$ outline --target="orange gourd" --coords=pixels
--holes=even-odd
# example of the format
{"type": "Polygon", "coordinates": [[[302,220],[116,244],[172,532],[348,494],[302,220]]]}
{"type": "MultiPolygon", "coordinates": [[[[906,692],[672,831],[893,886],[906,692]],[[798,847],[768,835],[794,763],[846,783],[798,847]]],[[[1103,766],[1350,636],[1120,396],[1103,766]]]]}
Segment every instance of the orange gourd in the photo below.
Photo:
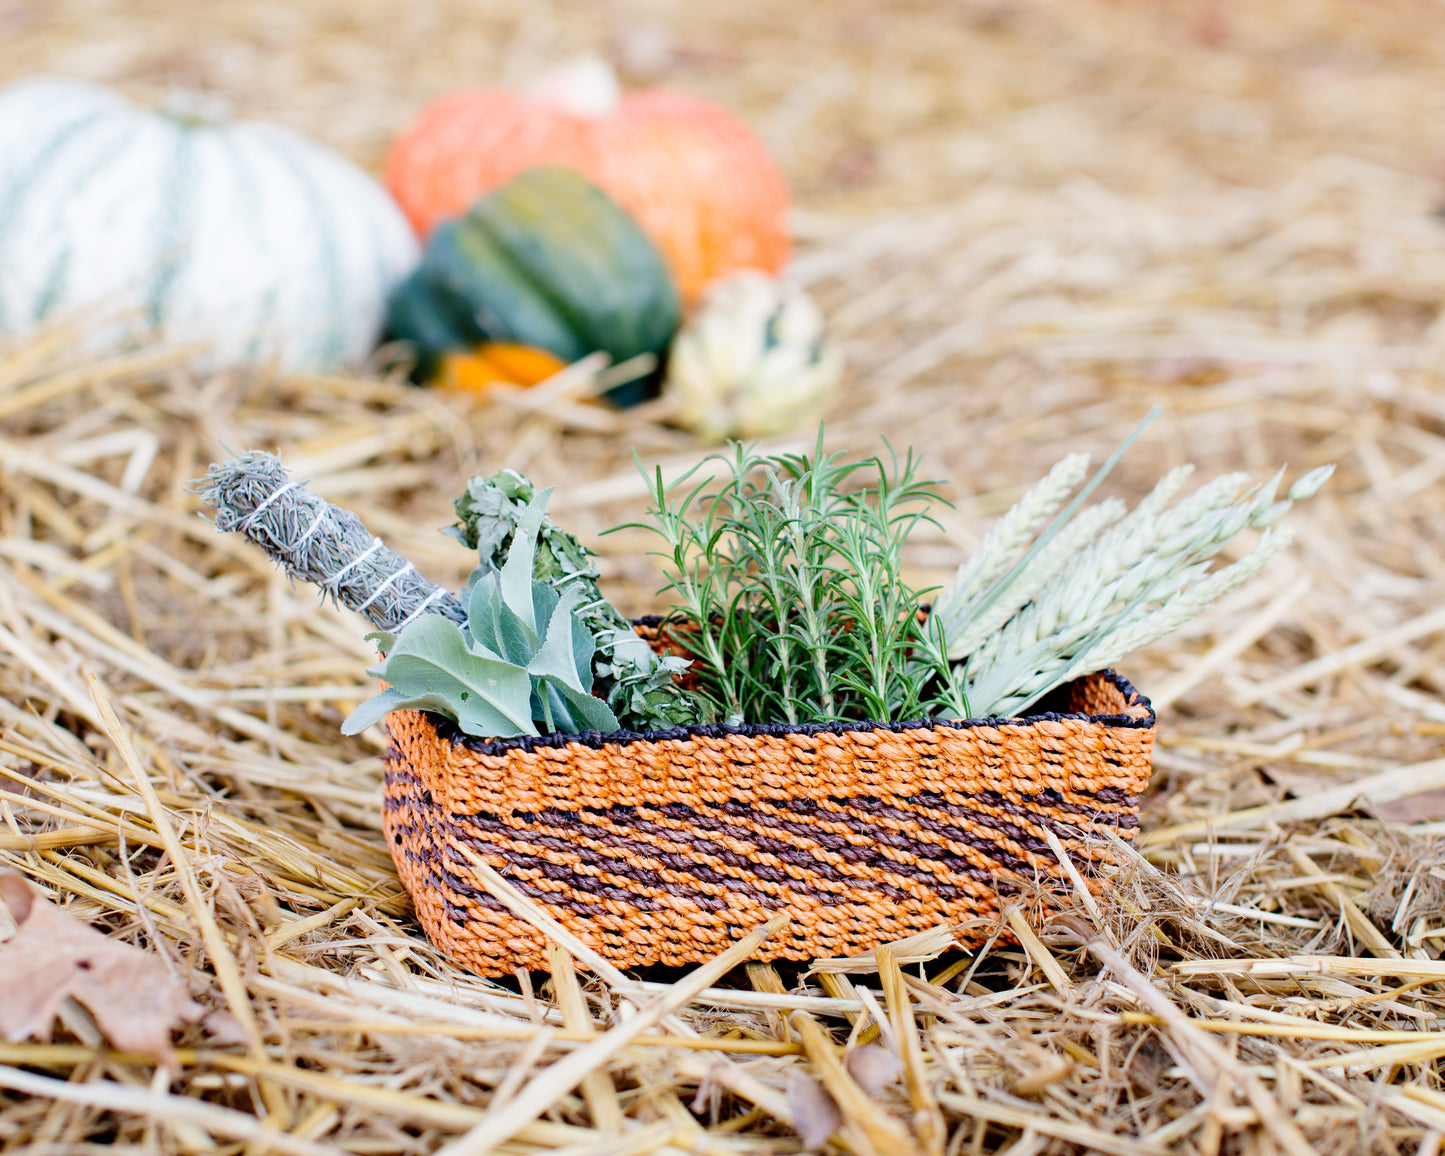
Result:
{"type": "Polygon", "coordinates": [[[562,370],[566,363],[548,351],[533,347],[508,343],[484,343],[470,352],[453,352],[443,355],[439,380],[451,388],[467,392],[485,393],[493,383],[499,382],[528,387],[546,380],[562,370]]]}
{"type": "Polygon", "coordinates": [[[753,133],[727,109],[701,98],[660,89],[621,93],[609,69],[598,61],[581,61],[543,77],[526,92],[491,87],[454,93],[431,106],[394,144],[385,166],[387,184],[419,233],[425,237],[442,219],[463,213],[482,194],[536,165],[561,165],[575,169],[599,186],[632,215],[662,252],[685,300],[694,301],[708,283],[729,272],[749,268],[775,273],[785,265],[790,249],[785,218],[789,195],[779,168],[753,133]]]}

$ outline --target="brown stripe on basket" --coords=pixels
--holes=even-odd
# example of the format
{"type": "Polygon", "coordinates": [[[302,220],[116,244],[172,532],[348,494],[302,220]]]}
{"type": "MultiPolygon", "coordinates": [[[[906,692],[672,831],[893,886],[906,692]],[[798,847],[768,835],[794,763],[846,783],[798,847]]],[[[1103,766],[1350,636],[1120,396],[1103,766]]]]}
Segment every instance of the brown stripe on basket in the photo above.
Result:
{"type": "MultiPolygon", "coordinates": [[[[976,850],[984,853],[984,857],[969,856],[966,850],[956,847],[953,854],[927,842],[904,836],[880,839],[875,825],[865,820],[861,822],[843,806],[848,800],[829,800],[829,806],[820,810],[816,826],[778,815],[768,804],[760,804],[748,809],[746,820],[749,826],[765,831],[785,830],[818,847],[822,839],[832,834],[853,835],[843,847],[818,852],[827,855],[840,865],[839,876],[844,880],[861,872],[891,870],[913,876],[969,877],[987,879],[1000,870],[1009,871],[1028,868],[1024,862],[1006,853],[990,854],[995,848],[985,840],[979,838],[976,850]],[[920,856],[933,857],[935,866],[921,868],[917,865],[920,856]],[[903,854],[889,854],[888,846],[903,854]]],[[[721,808],[735,818],[741,817],[745,805],[728,803],[721,808]]]]}
{"type": "Polygon", "coordinates": [[[667,808],[672,821],[755,846],[758,850],[773,854],[786,863],[794,863],[847,885],[857,876],[850,868],[866,864],[867,857],[857,845],[835,830],[778,816],[765,804],[726,803],[703,809],[685,809],[678,805],[667,808]]]}
{"type": "MultiPolygon", "coordinates": [[[[789,806],[790,815],[816,814],[820,823],[812,824],[777,815],[769,805],[721,804],[713,807],[737,821],[731,823],[715,815],[674,804],[662,809],[626,808],[578,813],[553,810],[536,814],[517,814],[510,823],[488,814],[459,817],[457,821],[501,838],[516,838],[518,830],[530,833],[531,840],[554,851],[583,846],[578,840],[585,835],[597,841],[596,850],[651,855],[673,869],[689,871],[709,883],[720,869],[746,869],[774,881],[783,881],[787,874],[756,860],[758,851],[769,853],[786,863],[797,863],[826,878],[848,883],[850,875],[817,858],[820,854],[837,857],[846,866],[889,857],[878,849],[879,841],[904,851],[911,859],[924,855],[951,874],[979,872],[980,877],[999,867],[1031,875],[1042,863],[1053,865],[1047,842],[1014,823],[981,810],[973,813],[973,820],[1010,838],[1006,844],[956,823],[965,810],[949,806],[946,819],[934,818],[928,811],[937,805],[936,797],[918,800],[924,807],[909,811],[869,799],[833,799],[825,810],[812,800],[793,800],[789,806]],[[971,847],[987,856],[989,866],[984,870],[946,851],[944,841],[971,847]],[[697,834],[703,831],[748,843],[747,856],[697,834]],[[800,837],[788,844],[776,838],[779,830],[800,837]],[[894,825],[899,832],[922,831],[927,840],[892,832],[894,825]],[[1030,853],[1027,857],[1016,852],[1014,845],[1030,853]],[[543,828],[555,834],[537,835],[543,828]],[[707,865],[718,859],[719,868],[707,865]]],[[[1067,842],[1079,839],[1081,830],[1037,813],[1033,816],[1067,842]]],[[[1017,807],[1009,805],[1011,816],[1029,818],[1017,807]]],[[[907,861],[894,866],[911,873],[907,861]]]]}
{"type": "MultiPolygon", "coordinates": [[[[545,906],[559,921],[623,967],[648,962],[680,964],[717,953],[752,926],[787,906],[793,909],[795,921],[774,946],[773,958],[809,959],[821,954],[852,953],[876,941],[880,925],[921,931],[944,922],[992,919],[999,892],[1013,890],[1006,884],[984,887],[981,894],[961,902],[947,902],[936,896],[910,897],[899,903],[865,905],[844,900],[807,909],[779,902],[737,902],[733,896],[724,906],[703,905],[698,896],[635,897],[632,903],[620,904],[611,896],[582,904],[573,893],[554,890],[526,863],[509,854],[485,857],[507,873],[512,884],[545,906]]],[[[547,960],[537,936],[501,909],[499,903],[464,883],[460,894],[447,885],[451,872],[429,872],[417,907],[431,935],[455,956],[483,973],[501,974],[513,967],[542,968],[547,960]]]]}
{"type": "MultiPolygon", "coordinates": [[[[693,828],[644,819],[650,829],[646,841],[626,832],[640,830],[636,813],[611,822],[600,815],[583,824],[567,825],[576,847],[605,856],[608,849],[629,849],[648,860],[644,873],[653,876],[659,872],[692,874],[699,865],[709,874],[704,881],[734,887],[740,879],[770,895],[783,895],[783,888],[808,893],[842,893],[851,889],[875,892],[899,902],[909,893],[902,880],[889,879],[889,874],[922,875],[908,862],[889,862],[888,855],[874,855],[872,863],[860,857],[851,862],[816,838],[795,830],[791,839],[781,839],[762,817],[734,823],[696,824],[749,848],[744,855],[696,835],[693,828]],[[671,861],[683,856],[691,857],[680,863],[671,861]]],[[[982,881],[992,877],[989,871],[981,868],[975,875],[982,881]]],[[[961,863],[954,876],[973,870],[961,863]]],[[[492,828],[499,837],[514,833],[492,828]]],[[[625,866],[617,873],[627,875],[634,869],[625,866]]],[[[589,854],[587,863],[598,862],[589,854]]]]}
{"type": "Polygon", "coordinates": [[[786,889],[803,892],[838,891],[851,887],[879,893],[895,901],[903,899],[906,893],[888,881],[848,875],[828,860],[828,850],[819,844],[790,843],[736,824],[708,823],[699,815],[697,824],[686,826],[664,822],[657,811],[627,816],[627,823],[644,838],[630,838],[616,828],[609,829],[598,822],[588,823],[588,833],[603,841],[623,840],[667,869],[686,872],[693,870],[684,856],[690,856],[715,877],[707,880],[735,888],[741,878],[755,880],[761,894],[777,897],[786,889]],[[727,847],[721,840],[750,846],[746,852],[727,847]]]}
{"type": "Polygon", "coordinates": [[[781,890],[790,886],[806,889],[806,884],[767,864],[749,865],[741,861],[728,862],[700,839],[688,846],[682,837],[674,838],[671,851],[597,823],[567,824],[545,819],[524,835],[495,821],[484,826],[477,816],[468,816],[457,825],[473,827],[490,837],[490,843],[524,847],[539,846],[558,854],[573,856],[585,875],[595,874],[611,883],[636,885],[644,892],[655,887],[679,895],[691,893],[720,897],[734,890],[754,900],[781,899],[781,890]],[[538,828],[560,833],[549,836],[536,834],[538,828]],[[685,876],[690,882],[676,881],[685,876]]]}
{"type": "MultiPolygon", "coordinates": [[[[746,907],[771,912],[795,905],[797,896],[767,895],[739,880],[731,879],[711,897],[690,886],[678,886],[663,877],[636,872],[633,890],[616,886],[617,875],[603,872],[591,858],[576,858],[571,865],[557,862],[553,856],[530,855],[512,843],[503,847],[478,839],[465,839],[480,853],[501,851],[509,881],[523,893],[546,904],[563,923],[580,916],[585,930],[590,920],[605,919],[617,912],[619,903],[641,912],[734,912],[746,907]]],[[[953,895],[901,892],[885,901],[890,919],[903,911],[928,909],[942,916],[950,900],[967,899],[971,890],[975,895],[992,894],[1001,886],[1008,893],[1016,889],[1007,881],[983,881],[972,889],[952,887],[953,895]]],[[[478,906],[501,912],[500,903],[446,867],[430,863],[428,877],[432,886],[441,886],[478,906]]],[[[858,904],[859,893],[800,890],[799,894],[812,900],[811,907],[840,908],[858,904]]],[[[876,901],[866,905],[877,909],[876,901]]]]}
{"type": "Polygon", "coordinates": [[[935,836],[943,842],[964,844],[1019,869],[1041,868],[1048,870],[1055,865],[1051,851],[1040,830],[1046,826],[1066,844],[1079,841],[1086,836],[1083,830],[1045,812],[1019,813],[1020,808],[1004,815],[981,803],[967,812],[961,807],[955,807],[952,814],[939,815],[919,806],[898,806],[899,800],[885,801],[863,798],[848,801],[847,812],[857,818],[861,827],[874,826],[882,839],[887,832],[909,833],[911,843],[920,834],[935,836]]]}
{"type": "MultiPolygon", "coordinates": [[[[950,803],[932,792],[907,798],[888,801],[862,796],[824,800],[803,799],[757,805],[769,813],[780,807],[797,816],[819,814],[821,820],[842,821],[846,814],[851,822],[859,809],[867,815],[852,828],[866,835],[876,829],[872,816],[886,816],[898,819],[915,835],[921,831],[988,851],[999,843],[995,835],[1008,837],[1016,847],[1003,850],[1003,857],[1015,860],[1010,866],[1026,866],[1042,855],[1052,864],[1052,853],[1037,826],[1046,825],[1064,842],[1087,836],[1101,820],[1114,829],[1137,826],[1136,814],[1115,815],[1112,811],[1061,808],[1044,799],[1029,807],[989,792],[971,796],[969,806],[950,803]],[[944,817],[936,819],[932,812],[941,812],[944,817]]],[[[999,853],[990,851],[992,858],[1000,858],[999,853]]]]}
{"type": "MultiPolygon", "coordinates": [[[[902,819],[899,833],[878,824],[875,800],[835,800],[832,808],[817,812],[824,822],[812,824],[774,814],[766,806],[718,805],[728,818],[671,807],[669,815],[650,808],[618,808],[608,812],[551,812],[515,815],[510,822],[488,813],[444,819],[447,839],[485,846],[505,844],[520,852],[571,856],[591,874],[615,882],[656,879],[662,871],[688,875],[703,883],[743,890],[759,898],[772,892],[758,888],[767,884],[807,891],[859,888],[875,890],[898,901],[907,891],[882,877],[886,873],[931,880],[934,888],[948,897],[956,890],[947,880],[969,877],[982,883],[996,878],[1000,869],[1032,876],[1036,865],[997,843],[957,826],[917,816],[930,838],[922,840],[904,835],[909,812],[889,807],[887,818],[902,819]],[[939,836],[983,854],[985,866],[949,852],[939,836]],[[698,833],[704,831],[746,846],[740,851],[698,833]],[[859,868],[872,868],[880,877],[861,877],[859,868]],[[840,828],[855,836],[852,842],[836,833],[840,828]]],[[[417,826],[397,818],[391,825],[393,841],[404,842],[420,834],[417,826]]],[[[1067,838],[1073,829],[1058,827],[1067,838]]]]}
{"type": "MultiPolygon", "coordinates": [[[[596,879],[601,886],[635,886],[641,895],[660,891],[679,896],[700,892],[785,904],[796,897],[843,895],[852,892],[873,893],[894,903],[907,899],[908,891],[881,877],[849,877],[825,862],[809,856],[804,848],[785,848],[782,855],[761,848],[752,862],[744,860],[730,864],[696,844],[690,849],[696,860],[681,866],[668,862],[668,850],[632,840],[633,858],[618,854],[619,833],[593,823],[571,831],[570,840],[554,839],[545,845],[534,831],[521,832],[496,824],[476,844],[479,849],[488,846],[528,856],[546,855],[570,862],[577,876],[596,879]]],[[[673,856],[688,850],[683,836],[673,840],[673,856]]],[[[470,835],[458,830],[454,837],[472,842],[470,835]]],[[[470,825],[471,818],[459,822],[458,827],[470,825]]]]}
{"type": "MultiPolygon", "coordinates": [[[[899,903],[866,904],[845,900],[810,907],[767,901],[740,902],[734,894],[724,906],[704,904],[700,895],[637,897],[625,904],[609,894],[584,903],[572,892],[551,888],[532,864],[509,853],[485,855],[516,887],[542,904],[555,918],[622,967],[651,962],[679,964],[715,954],[748,929],[784,907],[793,911],[794,923],[775,945],[773,957],[807,959],[818,955],[858,951],[877,941],[880,926],[918,932],[941,923],[991,918],[999,890],[1010,891],[1007,883],[964,901],[947,902],[936,896],[911,897],[899,903]]],[[[485,974],[501,974],[515,967],[542,968],[546,960],[539,937],[490,898],[462,881],[460,892],[451,887],[452,872],[427,870],[423,878],[407,870],[411,886],[419,886],[417,908],[433,939],[462,961],[485,974]]]]}
{"type": "MultiPolygon", "coordinates": [[[[770,874],[767,863],[734,858],[730,873],[714,871],[636,840],[598,826],[604,816],[553,815],[516,817],[529,828],[525,833],[509,827],[494,816],[469,816],[454,821],[446,842],[471,844],[478,852],[499,851],[515,886],[555,910],[588,921],[614,922],[615,904],[624,904],[641,913],[658,911],[688,907],[712,912],[735,909],[740,898],[765,911],[787,906],[788,896],[775,886],[753,885],[760,876],[824,905],[843,903],[859,890],[883,892],[893,917],[907,907],[940,919],[951,905],[1016,889],[1005,879],[941,852],[939,848],[898,836],[883,841],[907,857],[899,860],[885,847],[869,852],[868,875],[895,876],[903,887],[859,876],[856,862],[852,879],[814,858],[784,849],[790,872],[770,874]],[[538,825],[558,832],[557,836],[538,835],[538,825]],[[607,852],[633,852],[634,859],[607,852]]],[[[427,887],[452,893],[445,902],[445,917],[454,924],[467,922],[467,911],[478,907],[500,912],[500,905],[435,858],[423,866],[427,887]]],[[[698,839],[689,840],[685,827],[664,828],[673,846],[699,854],[698,839]]],[[[413,829],[405,823],[394,826],[395,836],[406,842],[413,829]]]]}

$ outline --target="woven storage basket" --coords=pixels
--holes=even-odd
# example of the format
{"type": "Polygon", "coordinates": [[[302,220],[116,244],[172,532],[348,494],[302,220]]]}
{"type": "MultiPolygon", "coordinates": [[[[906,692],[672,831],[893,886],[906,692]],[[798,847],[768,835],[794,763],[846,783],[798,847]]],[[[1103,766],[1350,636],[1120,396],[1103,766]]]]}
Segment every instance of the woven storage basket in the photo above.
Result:
{"type": "Polygon", "coordinates": [[[1104,828],[1130,840],[1138,822],[1138,797],[1148,782],[1154,723],[1152,707],[1127,682],[1110,672],[1081,678],[1055,692],[1045,713],[1013,720],[696,727],[643,734],[619,733],[485,741],[466,736],[443,718],[416,711],[393,712],[384,798],[384,830],[399,872],[432,943],[483,976],[547,967],[544,939],[486,892],[466,852],[488,863],[562,924],[618,967],[703,962],[781,910],[792,922],[764,944],[759,957],[803,960],[853,954],[946,923],[960,924],[959,941],[978,943],[996,927],[1001,898],[1062,871],[1042,832],[1051,829],[1086,873],[1112,857],[1104,828]]]}

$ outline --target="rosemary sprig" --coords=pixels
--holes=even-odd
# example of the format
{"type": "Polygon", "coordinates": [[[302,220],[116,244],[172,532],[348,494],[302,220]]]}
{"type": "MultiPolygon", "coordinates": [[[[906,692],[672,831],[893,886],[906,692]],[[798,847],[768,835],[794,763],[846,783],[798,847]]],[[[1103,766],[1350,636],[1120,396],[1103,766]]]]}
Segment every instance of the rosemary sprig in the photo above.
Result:
{"type": "Polygon", "coordinates": [[[693,652],[700,693],[719,716],[736,721],[804,723],[856,719],[908,719],[945,711],[968,713],[959,682],[950,670],[941,633],[917,615],[923,593],[900,579],[903,543],[939,499],[933,482],[921,480],[913,453],[845,462],[836,454],[824,454],[821,429],[815,453],[769,457],[741,444],[705,460],[671,486],[643,470],[649,489],[648,521],[635,525],[659,535],[676,618],[688,624],[678,635],[693,652]],[[693,478],[708,463],[721,463],[722,481],[693,478]]]}

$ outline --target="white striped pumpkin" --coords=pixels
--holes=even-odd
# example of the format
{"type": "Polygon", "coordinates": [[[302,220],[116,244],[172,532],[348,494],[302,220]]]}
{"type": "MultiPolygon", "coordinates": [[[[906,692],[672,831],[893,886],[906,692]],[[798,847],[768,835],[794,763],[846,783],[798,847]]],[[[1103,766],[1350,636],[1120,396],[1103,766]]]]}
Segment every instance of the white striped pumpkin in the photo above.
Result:
{"type": "MultiPolygon", "coordinates": [[[[376,182],[342,156],[284,127],[258,123],[218,124],[140,108],[101,86],[69,79],[37,78],[0,89],[0,333],[24,336],[49,317],[76,312],[137,321],[170,342],[199,343],[198,363],[207,369],[259,363],[294,372],[324,372],[364,359],[379,334],[387,293],[418,263],[414,234],[389,196],[376,182]]],[[[121,327],[109,323],[102,332],[117,335],[121,327]]]]}

